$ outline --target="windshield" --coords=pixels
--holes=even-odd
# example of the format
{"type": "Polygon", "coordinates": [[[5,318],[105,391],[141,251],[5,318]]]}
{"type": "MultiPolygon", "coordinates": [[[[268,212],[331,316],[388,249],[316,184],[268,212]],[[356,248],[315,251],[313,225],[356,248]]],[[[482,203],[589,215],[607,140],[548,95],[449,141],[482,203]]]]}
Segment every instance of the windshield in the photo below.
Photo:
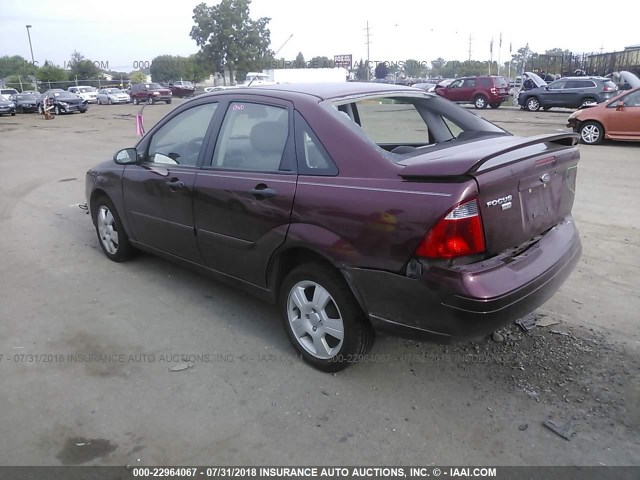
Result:
{"type": "Polygon", "coordinates": [[[157,83],[148,83],[150,84],[145,84],[145,87],[148,89],[159,89],[164,88],[157,83]]]}
{"type": "Polygon", "coordinates": [[[71,93],[67,92],[56,92],[53,94],[56,99],[61,100],[77,100],[78,98],[77,96],[71,93]]]}
{"type": "Polygon", "coordinates": [[[106,90],[106,93],[113,94],[117,94],[124,93],[121,90],[113,88],[106,90]]]}
{"type": "Polygon", "coordinates": [[[78,90],[81,93],[95,92],[97,90],[93,87],[79,87],[78,90]]]}
{"type": "Polygon", "coordinates": [[[19,94],[15,97],[19,100],[31,100],[36,101],[37,99],[38,98],[34,95],[30,94],[19,94]]]}

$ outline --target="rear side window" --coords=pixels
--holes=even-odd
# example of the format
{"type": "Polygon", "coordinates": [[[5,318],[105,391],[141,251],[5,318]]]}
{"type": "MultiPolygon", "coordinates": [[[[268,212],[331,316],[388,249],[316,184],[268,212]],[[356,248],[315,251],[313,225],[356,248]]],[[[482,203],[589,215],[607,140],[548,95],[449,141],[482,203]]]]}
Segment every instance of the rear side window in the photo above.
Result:
{"type": "Polygon", "coordinates": [[[296,139],[296,151],[298,159],[298,170],[300,174],[331,176],[338,174],[338,169],[309,125],[299,113],[295,111],[296,139]]]}
{"type": "Polygon", "coordinates": [[[276,171],[280,169],[289,133],[289,118],[287,108],[246,102],[231,102],[228,107],[215,149],[212,166],[219,168],[255,171],[276,171]]]}
{"type": "Polygon", "coordinates": [[[595,86],[595,82],[588,80],[570,80],[566,82],[566,84],[565,88],[591,88],[595,86]]]}
{"type": "Polygon", "coordinates": [[[492,86],[491,81],[489,78],[480,78],[479,81],[480,86],[489,88],[492,86]]]}

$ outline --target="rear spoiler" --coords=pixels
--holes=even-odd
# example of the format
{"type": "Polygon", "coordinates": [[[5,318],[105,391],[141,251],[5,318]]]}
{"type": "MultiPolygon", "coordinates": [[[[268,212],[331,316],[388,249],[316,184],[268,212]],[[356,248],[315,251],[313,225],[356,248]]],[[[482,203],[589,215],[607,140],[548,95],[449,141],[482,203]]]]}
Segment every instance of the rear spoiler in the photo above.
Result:
{"type": "Polygon", "coordinates": [[[491,169],[506,164],[569,147],[575,147],[578,143],[580,136],[575,133],[562,133],[560,134],[548,134],[531,137],[509,137],[511,141],[494,142],[497,139],[488,139],[483,141],[483,145],[473,148],[474,142],[468,143],[469,151],[464,154],[459,151],[451,157],[442,154],[447,151],[440,150],[438,157],[429,158],[429,153],[411,160],[419,160],[406,166],[397,174],[403,178],[412,179],[430,177],[457,177],[463,175],[491,169]],[[513,153],[539,145],[552,144],[558,147],[544,150],[533,149],[529,152],[520,152],[520,155],[513,155],[513,153]],[[469,158],[476,152],[480,154],[480,158],[469,158]],[[501,161],[487,162],[505,156],[501,161]]]}

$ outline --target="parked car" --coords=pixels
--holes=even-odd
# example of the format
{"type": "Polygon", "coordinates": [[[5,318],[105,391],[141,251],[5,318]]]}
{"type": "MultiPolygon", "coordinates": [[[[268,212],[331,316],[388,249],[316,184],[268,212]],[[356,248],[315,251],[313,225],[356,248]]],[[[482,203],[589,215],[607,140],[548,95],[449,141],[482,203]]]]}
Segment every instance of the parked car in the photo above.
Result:
{"type": "Polygon", "coordinates": [[[14,102],[13,101],[4,99],[4,97],[0,97],[0,116],[3,115],[8,115],[15,116],[16,112],[16,107],[14,102]]]}
{"type": "Polygon", "coordinates": [[[19,113],[36,112],[37,110],[38,96],[31,94],[19,93],[11,96],[10,99],[14,103],[16,107],[16,111],[19,113]]]}
{"type": "Polygon", "coordinates": [[[640,141],[640,87],[636,87],[614,98],[592,107],[576,111],[569,117],[567,126],[579,133],[582,142],[591,145],[599,144],[605,139],[628,141],[640,141]]]}
{"type": "Polygon", "coordinates": [[[73,87],[69,87],[67,91],[78,95],[83,100],[87,103],[97,103],[97,88],[90,86],[75,86],[73,87]]]}
{"type": "Polygon", "coordinates": [[[520,92],[518,99],[519,105],[530,111],[537,111],[541,108],[548,110],[555,107],[568,108],[580,108],[591,103],[600,103],[617,95],[618,88],[611,80],[600,77],[564,77],[545,86],[520,92]]]}
{"type": "Polygon", "coordinates": [[[169,82],[169,87],[174,97],[189,98],[194,96],[195,92],[195,87],[192,82],[188,81],[177,81],[173,82],[169,82]]]}
{"type": "Polygon", "coordinates": [[[129,103],[131,99],[130,95],[117,88],[104,88],[97,91],[97,104],[108,104],[129,103]]]}
{"type": "Polygon", "coordinates": [[[87,103],[76,94],[66,91],[58,89],[53,89],[45,92],[38,100],[37,105],[39,113],[42,113],[45,97],[53,106],[53,112],[57,115],[64,113],[72,113],[76,112],[85,113],[88,109],[87,103]]]}
{"type": "Polygon", "coordinates": [[[493,108],[497,108],[505,101],[509,98],[509,85],[507,80],[501,76],[480,76],[476,77],[465,77],[457,79],[447,85],[442,87],[438,86],[435,90],[437,94],[457,103],[473,103],[476,109],[483,109],[490,105],[493,108]]]}
{"type": "Polygon", "coordinates": [[[418,82],[420,83],[415,83],[411,86],[428,92],[432,92],[435,90],[436,84],[432,83],[422,82],[418,82]]]}
{"type": "Polygon", "coordinates": [[[86,173],[86,199],[102,250],[113,262],[125,261],[137,248],[180,262],[278,304],[286,332],[303,359],[323,371],[337,371],[362,358],[373,345],[375,330],[390,329],[414,336],[478,337],[528,314],[552,296],[576,265],[581,253],[580,237],[571,215],[579,156],[576,133],[517,137],[443,98],[404,86],[347,82],[339,84],[292,84],[221,91],[199,96],[179,106],[157,123],[133,148],[124,149],[86,173]]]}
{"type": "Polygon", "coordinates": [[[16,89],[10,88],[2,88],[4,89],[0,89],[0,99],[9,100],[9,96],[19,93],[16,89]]]}
{"type": "Polygon", "coordinates": [[[147,103],[165,102],[169,105],[172,101],[172,94],[171,90],[156,83],[141,83],[132,85],[129,94],[134,104],[147,103]]]}
{"type": "Polygon", "coordinates": [[[41,95],[41,93],[35,90],[24,90],[20,93],[25,94],[29,94],[33,95],[37,97],[40,97],[41,95]]]}

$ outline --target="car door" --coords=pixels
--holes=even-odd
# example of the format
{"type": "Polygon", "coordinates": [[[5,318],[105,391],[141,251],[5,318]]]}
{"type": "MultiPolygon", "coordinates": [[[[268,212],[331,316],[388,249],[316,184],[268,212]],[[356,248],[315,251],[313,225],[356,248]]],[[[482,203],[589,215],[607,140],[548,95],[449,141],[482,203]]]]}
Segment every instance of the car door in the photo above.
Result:
{"type": "Polygon", "coordinates": [[[566,102],[564,98],[565,92],[565,86],[567,82],[564,80],[557,80],[559,81],[553,82],[541,91],[541,98],[543,106],[554,107],[564,107],[566,102]]]}
{"type": "Polygon", "coordinates": [[[448,99],[455,102],[463,100],[461,95],[463,82],[463,79],[458,79],[453,82],[445,88],[444,96],[448,99]]]}
{"type": "Polygon", "coordinates": [[[630,139],[640,139],[640,90],[637,90],[622,97],[610,104],[607,108],[607,116],[605,128],[605,132],[613,136],[624,137],[630,139]]]}
{"type": "Polygon", "coordinates": [[[473,98],[476,91],[476,78],[468,78],[470,79],[465,79],[457,93],[458,97],[458,101],[472,102],[473,98]]]}
{"type": "Polygon", "coordinates": [[[563,97],[565,102],[564,106],[571,108],[576,108],[580,106],[587,93],[587,89],[591,87],[595,87],[595,83],[589,80],[568,80],[565,86],[565,93],[563,97]]]}
{"type": "Polygon", "coordinates": [[[215,147],[208,152],[202,169],[198,172],[194,188],[194,207],[195,225],[199,247],[205,265],[213,270],[265,287],[267,265],[274,250],[284,242],[288,230],[296,187],[295,147],[292,137],[292,105],[288,102],[271,99],[258,100],[253,96],[236,96],[228,104],[215,147]]]}
{"type": "Polygon", "coordinates": [[[208,138],[208,132],[218,106],[218,102],[208,102],[193,106],[170,117],[150,133],[138,147],[139,163],[125,167],[123,178],[123,192],[126,215],[135,240],[146,245],[191,261],[200,262],[200,256],[195,236],[193,214],[193,188],[199,163],[204,152],[203,146],[208,138]]]}

